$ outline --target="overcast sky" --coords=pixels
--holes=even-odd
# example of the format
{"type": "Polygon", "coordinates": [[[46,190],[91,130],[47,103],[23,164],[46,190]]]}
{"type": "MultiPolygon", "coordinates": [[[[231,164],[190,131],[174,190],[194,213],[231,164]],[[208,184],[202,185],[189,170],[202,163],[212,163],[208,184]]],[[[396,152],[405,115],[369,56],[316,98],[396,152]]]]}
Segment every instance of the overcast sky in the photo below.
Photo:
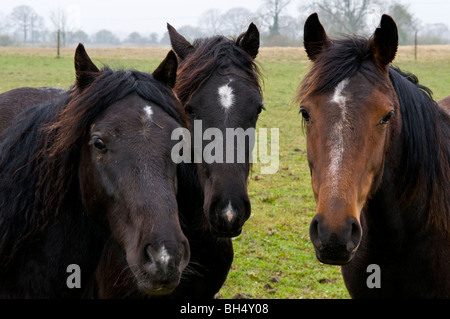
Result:
{"type": "MultiPolygon", "coordinates": [[[[153,32],[161,34],[166,31],[166,23],[168,22],[177,28],[186,25],[198,26],[200,15],[206,11],[213,8],[218,9],[223,13],[234,7],[244,7],[255,13],[261,5],[263,0],[227,0],[223,1],[203,0],[56,0],[0,0],[0,17],[9,14],[15,6],[25,4],[33,7],[38,14],[46,19],[47,28],[51,28],[49,13],[60,7],[71,13],[72,23],[78,28],[90,34],[103,29],[108,29],[123,38],[133,31],[137,31],[146,36],[153,32]]],[[[444,23],[450,26],[450,0],[400,0],[401,3],[408,4],[411,12],[424,23],[444,23]]],[[[298,6],[307,3],[311,0],[293,0],[287,14],[295,17],[299,15],[298,6]]]]}

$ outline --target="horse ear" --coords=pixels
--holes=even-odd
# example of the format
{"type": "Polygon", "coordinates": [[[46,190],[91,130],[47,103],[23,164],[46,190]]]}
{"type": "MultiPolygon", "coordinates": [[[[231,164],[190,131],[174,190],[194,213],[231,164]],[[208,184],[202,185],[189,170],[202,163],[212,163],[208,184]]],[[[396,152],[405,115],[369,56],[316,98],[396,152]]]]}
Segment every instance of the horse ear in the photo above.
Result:
{"type": "Polygon", "coordinates": [[[243,33],[237,38],[236,43],[246,51],[252,58],[253,59],[255,59],[258,53],[259,48],[260,44],[260,36],[259,31],[255,24],[254,23],[250,23],[250,24],[247,31],[243,33]]]}
{"type": "Polygon", "coordinates": [[[167,22],[167,27],[169,34],[171,45],[173,49],[180,59],[183,59],[187,57],[187,56],[194,48],[191,44],[168,23],[167,22]]]}
{"type": "Polygon", "coordinates": [[[83,44],[80,42],[76,49],[74,59],[75,68],[76,76],[76,86],[80,88],[84,88],[91,84],[95,78],[95,73],[101,72],[100,71],[91,60],[86,51],[83,44]]]}
{"type": "Polygon", "coordinates": [[[331,43],[322,25],[319,20],[317,13],[312,13],[307,19],[304,26],[304,46],[307,54],[310,60],[314,61],[324,48],[328,47],[331,43]]]}
{"type": "Polygon", "coordinates": [[[175,86],[178,63],[177,58],[174,51],[170,50],[165,59],[164,59],[153,73],[153,77],[157,80],[162,82],[166,84],[172,88],[175,86]]]}
{"type": "Polygon", "coordinates": [[[375,31],[371,41],[371,48],[376,62],[380,67],[385,68],[388,64],[392,62],[395,57],[397,51],[398,45],[398,32],[396,24],[393,19],[393,18],[388,15],[384,14],[381,19],[380,25],[375,31]]]}

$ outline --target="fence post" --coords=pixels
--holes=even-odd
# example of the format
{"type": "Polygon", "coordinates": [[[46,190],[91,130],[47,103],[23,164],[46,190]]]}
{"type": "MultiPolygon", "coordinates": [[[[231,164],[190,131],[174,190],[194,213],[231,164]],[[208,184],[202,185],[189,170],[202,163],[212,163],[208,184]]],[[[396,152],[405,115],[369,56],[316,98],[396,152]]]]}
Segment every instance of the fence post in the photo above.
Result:
{"type": "Polygon", "coordinates": [[[414,57],[416,61],[417,59],[417,28],[415,31],[414,47],[414,57]]]}
{"type": "Polygon", "coordinates": [[[57,58],[60,58],[60,31],[58,28],[57,33],[57,58]]]}

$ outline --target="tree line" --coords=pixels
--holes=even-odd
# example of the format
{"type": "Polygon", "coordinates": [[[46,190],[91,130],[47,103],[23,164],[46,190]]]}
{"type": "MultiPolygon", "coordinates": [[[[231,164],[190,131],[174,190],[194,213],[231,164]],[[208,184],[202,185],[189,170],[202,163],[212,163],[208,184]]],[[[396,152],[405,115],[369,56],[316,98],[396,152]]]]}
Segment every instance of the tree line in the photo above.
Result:
{"type": "MultiPolygon", "coordinates": [[[[242,7],[232,8],[225,12],[215,9],[210,9],[202,13],[199,17],[197,26],[185,25],[176,29],[190,40],[200,37],[209,36],[214,34],[237,35],[248,27],[250,22],[254,22],[258,27],[261,33],[262,45],[269,46],[301,46],[304,21],[310,13],[317,12],[326,29],[328,34],[338,37],[344,34],[356,34],[368,36],[372,33],[383,13],[390,14],[396,22],[399,30],[399,41],[401,45],[412,44],[417,31],[419,44],[445,44],[450,43],[450,31],[448,26],[442,23],[430,25],[423,25],[420,20],[414,17],[408,6],[395,0],[387,2],[380,0],[317,0],[306,3],[300,0],[262,0],[259,9],[254,12],[242,7]]],[[[161,36],[156,32],[145,34],[137,32],[131,32],[126,38],[121,39],[110,30],[102,29],[92,34],[87,33],[71,25],[68,13],[60,8],[49,13],[50,25],[46,24],[45,20],[35,12],[33,7],[25,5],[19,5],[7,14],[0,13],[0,46],[17,45],[55,45],[57,31],[60,30],[62,46],[69,45],[80,42],[102,45],[157,46],[165,46],[170,44],[167,32],[161,36]]]]}

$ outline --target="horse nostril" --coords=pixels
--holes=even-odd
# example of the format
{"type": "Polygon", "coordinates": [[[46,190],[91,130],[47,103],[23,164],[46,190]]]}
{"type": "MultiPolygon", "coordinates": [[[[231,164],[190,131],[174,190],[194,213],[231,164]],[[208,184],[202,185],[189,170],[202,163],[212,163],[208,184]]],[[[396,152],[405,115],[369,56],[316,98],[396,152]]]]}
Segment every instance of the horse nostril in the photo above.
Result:
{"type": "Polygon", "coordinates": [[[190,258],[190,248],[189,241],[186,239],[182,241],[181,256],[181,260],[178,267],[181,274],[183,271],[187,266],[189,262],[190,258]]]}
{"type": "Polygon", "coordinates": [[[354,218],[350,221],[351,223],[351,232],[350,237],[347,243],[347,247],[346,247],[349,252],[353,251],[354,249],[358,247],[361,239],[362,231],[361,227],[358,221],[354,218]]]}
{"type": "Polygon", "coordinates": [[[323,247],[323,244],[320,238],[319,233],[319,219],[317,215],[316,215],[311,222],[309,231],[310,235],[311,242],[312,242],[315,248],[320,249],[323,247]]]}
{"type": "Polygon", "coordinates": [[[145,249],[145,253],[147,258],[147,262],[150,264],[154,264],[155,262],[153,255],[154,257],[155,252],[151,245],[147,245],[145,249]]]}
{"type": "Polygon", "coordinates": [[[152,256],[151,247],[152,246],[148,245],[145,247],[145,251],[147,259],[151,260],[151,261],[153,260],[152,256]]]}

